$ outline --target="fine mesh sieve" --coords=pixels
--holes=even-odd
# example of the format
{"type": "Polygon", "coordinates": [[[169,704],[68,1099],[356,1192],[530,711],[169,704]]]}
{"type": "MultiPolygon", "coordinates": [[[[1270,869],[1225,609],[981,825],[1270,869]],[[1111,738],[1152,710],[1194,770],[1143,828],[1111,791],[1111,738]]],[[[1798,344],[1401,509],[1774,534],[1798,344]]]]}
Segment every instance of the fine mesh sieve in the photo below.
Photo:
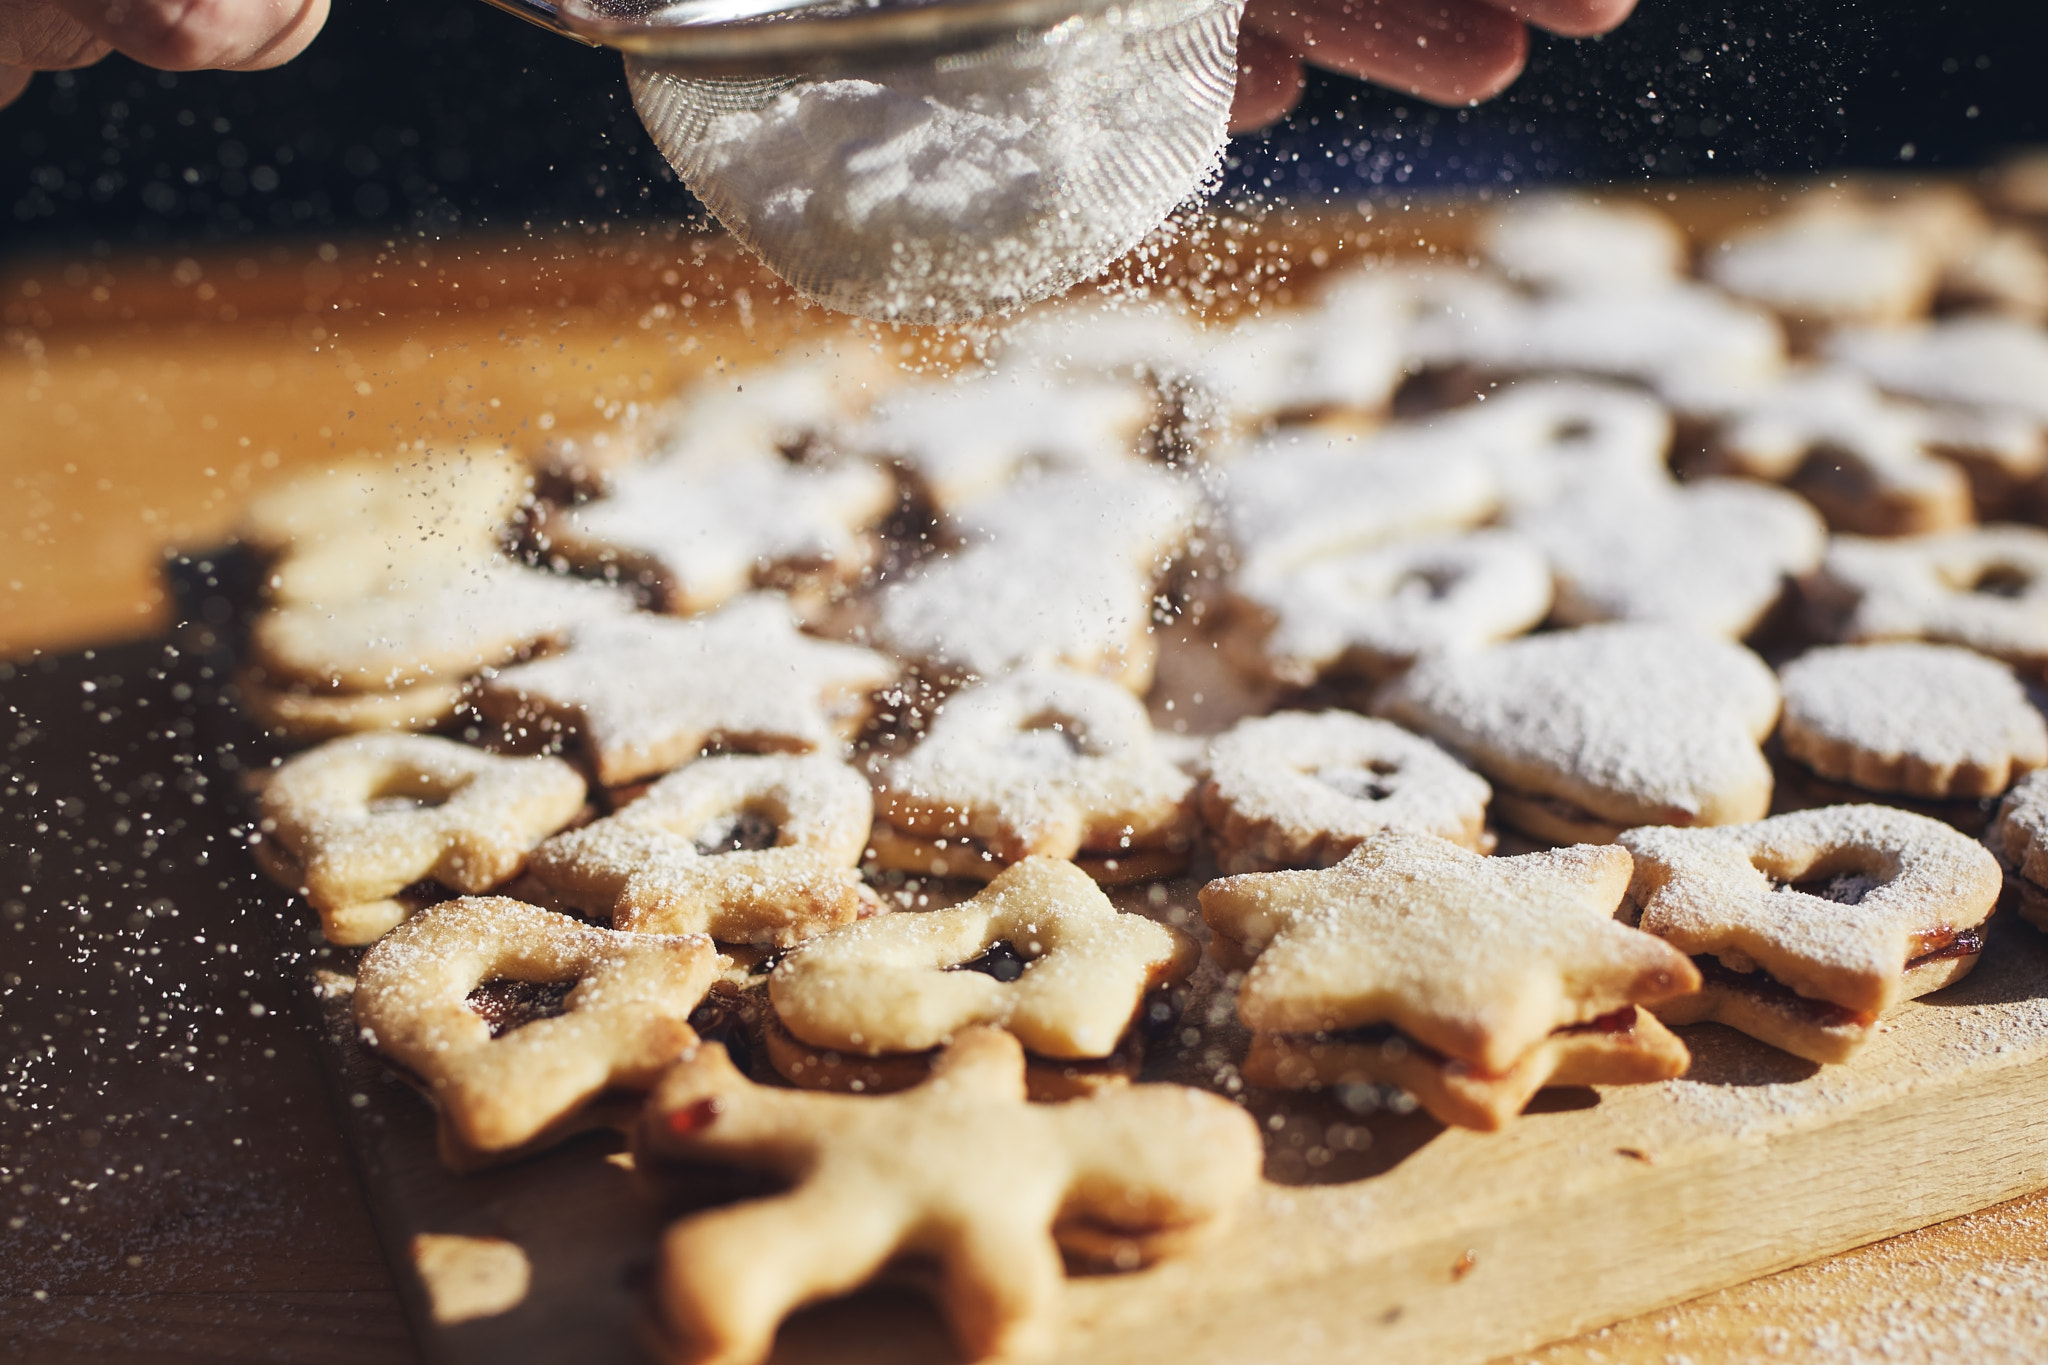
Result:
{"type": "Polygon", "coordinates": [[[829,307],[879,320],[927,323],[963,321],[1046,297],[1096,273],[1162,223],[1220,164],[1234,82],[1240,0],[832,0],[694,0],[664,9],[591,9],[592,0],[565,0],[557,28],[625,50],[628,80],[637,109],[661,151],[720,222],[801,293],[829,307]]]}

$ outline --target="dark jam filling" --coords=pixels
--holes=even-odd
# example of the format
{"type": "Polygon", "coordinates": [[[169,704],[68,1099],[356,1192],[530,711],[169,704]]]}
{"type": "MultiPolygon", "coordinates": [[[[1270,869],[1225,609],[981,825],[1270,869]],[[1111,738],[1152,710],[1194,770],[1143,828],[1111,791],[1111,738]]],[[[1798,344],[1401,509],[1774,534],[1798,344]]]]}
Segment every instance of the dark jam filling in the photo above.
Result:
{"type": "Polygon", "coordinates": [[[468,1008],[487,1022],[493,1039],[540,1019],[558,1016],[565,1012],[565,1001],[576,982],[539,983],[510,980],[496,980],[484,983],[470,993],[466,1001],[468,1008]]]}
{"type": "MultiPolygon", "coordinates": [[[[1391,1024],[1375,1023],[1344,1029],[1305,1035],[1310,1041],[1379,1047],[1385,1053],[1392,1056],[1411,1054],[1438,1065],[1460,1065],[1475,1075],[1484,1075],[1469,1063],[1457,1063],[1436,1050],[1416,1040],[1391,1024]]],[[[1629,1005],[1587,1021],[1557,1028],[1552,1036],[1596,1033],[1617,1036],[1632,1033],[1637,1020],[1636,1006],[1629,1005]]]]}
{"type": "Polygon", "coordinates": [[[1005,940],[992,944],[976,957],[949,967],[948,971],[973,971],[989,976],[1000,982],[1013,982],[1019,979],[1029,965],[1029,960],[1019,953],[1013,945],[1005,940]]]}
{"type": "Polygon", "coordinates": [[[710,856],[731,852],[758,851],[776,848],[780,832],[777,822],[759,813],[749,810],[741,810],[713,821],[694,836],[693,843],[699,855],[710,856]]]}
{"type": "Polygon", "coordinates": [[[1944,928],[1916,935],[1915,945],[1920,951],[1906,963],[1907,971],[1934,962],[1976,956],[1982,952],[1984,945],[1984,934],[1982,926],[1964,929],[1944,928]]]}
{"type": "Polygon", "coordinates": [[[1851,1010],[1836,1004],[1803,996],[1761,970],[1744,973],[1728,968],[1712,955],[1699,955],[1692,959],[1704,982],[1743,992],[1788,1012],[1799,1015],[1815,1026],[1823,1028],[1867,1027],[1876,1021],[1876,1013],[1851,1010]]]}

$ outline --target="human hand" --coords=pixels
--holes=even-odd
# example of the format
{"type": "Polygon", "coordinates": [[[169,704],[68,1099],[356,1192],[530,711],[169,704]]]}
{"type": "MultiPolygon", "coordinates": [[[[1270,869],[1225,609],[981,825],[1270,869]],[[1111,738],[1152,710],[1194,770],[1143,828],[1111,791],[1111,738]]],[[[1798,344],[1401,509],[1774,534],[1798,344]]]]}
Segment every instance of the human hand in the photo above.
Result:
{"type": "Polygon", "coordinates": [[[299,53],[316,35],[328,13],[328,0],[0,0],[0,107],[19,96],[35,72],[70,69],[90,65],[114,50],[152,67],[176,71],[208,69],[255,70],[279,65],[299,53]]]}
{"type": "Polygon", "coordinates": [[[1366,79],[1443,105],[1465,105],[1492,97],[1516,79],[1527,57],[1527,23],[1564,36],[1583,37],[1608,31],[1628,16],[1636,0],[1249,0],[1238,43],[1239,76],[1230,122],[1232,133],[1258,128],[1281,118],[1297,102],[1304,84],[1303,62],[1366,79]]]}

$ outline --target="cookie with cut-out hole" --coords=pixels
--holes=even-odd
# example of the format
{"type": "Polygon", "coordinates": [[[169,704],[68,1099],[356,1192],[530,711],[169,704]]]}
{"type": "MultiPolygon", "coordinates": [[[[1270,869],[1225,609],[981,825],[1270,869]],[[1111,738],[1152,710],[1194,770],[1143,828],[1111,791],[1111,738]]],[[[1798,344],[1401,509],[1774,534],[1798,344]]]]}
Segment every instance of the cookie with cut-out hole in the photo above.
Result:
{"type": "Polygon", "coordinates": [[[1391,826],[1422,830],[1476,851],[1491,851],[1484,818],[1492,790],[1486,781],[1429,741],[1390,723],[1342,711],[1290,712],[1245,719],[1210,744],[1197,803],[1215,842],[1218,865],[1227,873],[1322,867],[1337,863],[1369,835],[1391,826]]]}
{"type": "Polygon", "coordinates": [[[1159,749],[1144,705],[1112,682],[1065,670],[1029,669],[955,693],[943,703],[915,748],[888,764],[876,791],[877,826],[870,842],[881,867],[985,879],[1034,854],[1072,860],[1112,881],[1132,880],[1134,868],[1157,876],[1184,865],[1194,837],[1193,780],[1159,749]]]}
{"type": "Polygon", "coordinates": [[[1667,1023],[1719,1021],[1816,1063],[1843,1062],[1874,1035],[1879,1018],[1903,1002],[1958,980],[1973,968],[1983,948],[1982,925],[1995,908],[2002,880],[1997,862],[1983,846],[1936,820],[1885,806],[1851,805],[1799,811],[1744,825],[1704,831],[1657,827],[1626,831],[1620,839],[1636,860],[1628,897],[1638,926],[1692,957],[1705,979],[1700,995],[1655,1006],[1667,1023]]]}
{"type": "Polygon", "coordinates": [[[2048,933],[2048,771],[2037,771],[2020,780],[2001,802],[1995,822],[1985,838],[2017,882],[2019,891],[2018,912],[2032,925],[2048,933]]]}
{"type": "Polygon", "coordinates": [[[1840,367],[1810,366],[1762,378],[1680,373],[1665,382],[1662,392],[1693,423],[1705,429],[1705,446],[1693,472],[1728,474],[1786,484],[1811,502],[1837,531],[1877,535],[1918,534],[1966,525],[1973,520],[1972,479],[1952,456],[1974,463],[2040,469],[2039,439],[2016,438],[1986,422],[1963,424],[1886,398],[1863,377],[1840,367]]]}
{"type": "Polygon", "coordinates": [[[664,778],[615,814],[547,841],[533,855],[532,874],[559,902],[633,932],[707,934],[720,942],[790,946],[879,908],[858,872],[872,817],[872,794],[864,778],[829,755],[728,756],[701,759],[664,778]]]}
{"type": "Polygon", "coordinates": [[[471,895],[501,886],[522,871],[533,848],[576,818],[583,808],[585,783],[570,765],[549,757],[502,757],[436,737],[389,733],[338,739],[289,760],[272,774],[260,797],[259,833],[251,842],[257,861],[274,880],[300,891],[319,913],[326,938],[341,945],[369,944],[408,916],[414,904],[400,893],[425,880],[471,895]]]}
{"type": "Polygon", "coordinates": [[[1153,626],[1157,582],[1192,538],[1204,515],[1201,493],[1194,482],[1134,461],[1098,469],[1046,471],[954,509],[947,526],[959,543],[926,560],[878,594],[871,636],[876,644],[937,678],[989,678],[1023,666],[1060,666],[1109,677],[1141,695],[1149,686],[1158,651],[1153,626]]]}
{"type": "Polygon", "coordinates": [[[2032,671],[2048,665],[2048,531],[2023,525],[1992,525],[1928,536],[1886,540],[1842,536],[1834,538],[1820,567],[1803,585],[1816,626],[1836,640],[1858,643],[1892,640],[1920,640],[1965,646],[2032,671]]]}
{"type": "Polygon", "coordinates": [[[1831,338],[1826,349],[1830,358],[1863,374],[1887,392],[1933,404],[2022,414],[2037,424],[2048,423],[2048,337],[2041,328],[2021,320],[1978,315],[1961,316],[1909,327],[1846,329],[1831,338]]]}
{"type": "Polygon", "coordinates": [[[1934,800],[1977,800],[2000,795],[2023,773],[2048,765],[2048,725],[2009,666],[1962,648],[1913,642],[1818,647],[1779,670],[1785,706],[1778,735],[1787,753],[1825,778],[1876,791],[1934,800]]]}
{"type": "Polygon", "coordinates": [[[687,1020],[718,974],[719,957],[707,938],[617,933],[505,897],[466,897],[432,906],[388,934],[365,953],[356,977],[353,1017],[365,1043],[413,1077],[439,1110],[443,1162],[463,1170],[523,1155],[606,1118],[587,1108],[606,1091],[646,1090],[698,1040],[687,1020]]]}
{"type": "Polygon", "coordinates": [[[1692,1060],[1686,1046],[1648,1009],[1629,1006],[1595,1020],[1555,1030],[1499,1075],[1491,1075],[1412,1040],[1387,1024],[1313,1035],[1256,1033],[1240,1070],[1249,1084],[1280,1089],[1327,1089],[1362,1084],[1397,1086],[1411,1095],[1422,1109],[1446,1124],[1488,1132],[1501,1131],[1545,1087],[1647,1084],[1684,1076],[1692,1060]]]}
{"type": "Polygon", "coordinates": [[[1228,639],[1234,659],[1255,675],[1288,685],[1305,686],[1328,674],[1382,679],[1397,673],[1422,655],[1473,648],[1520,634],[1539,624],[1552,607],[1551,567],[1533,541],[1509,531],[1481,530],[1460,535],[1403,539],[1387,545],[1308,559],[1278,572],[1239,574],[1232,584],[1232,604],[1242,624],[1228,639]]]}
{"type": "MultiPolygon", "coordinates": [[[[1199,893],[1203,917],[1234,960],[1250,962],[1238,998],[1238,1014],[1256,1033],[1286,1035],[1286,1045],[1264,1048],[1274,1058],[1319,1043],[1345,1045],[1364,1039],[1350,1031],[1380,1027],[1439,1057],[1449,1073],[1510,1082],[1521,1064],[1538,1074],[1548,1059],[1533,1055],[1560,1031],[1683,995],[1697,987],[1699,976],[1683,954],[1613,918],[1630,878],[1630,855],[1615,846],[1582,845],[1521,856],[1488,858],[1427,833],[1390,828],[1368,836],[1342,862],[1325,869],[1235,875],[1212,882],[1199,893]]],[[[1305,1084],[1319,1080],[1312,1068],[1271,1074],[1305,1084]]],[[[1439,1117],[1453,1123],[1470,1114],[1447,1105],[1439,1117]]]]}
{"type": "Polygon", "coordinates": [[[1554,620],[1571,626],[1607,621],[1661,622],[1737,639],[1750,633],[1780,599],[1791,579],[1818,566],[1827,543],[1826,527],[1805,500],[1782,490],[1742,480],[1712,479],[1681,486],[1607,484],[1586,487],[1576,496],[1515,519],[1514,528],[1541,548],[1555,576],[1554,620]]]}
{"type": "Polygon", "coordinates": [[[1187,979],[1198,953],[1188,937],[1141,915],[1119,912],[1088,875],[1062,860],[1032,856],[1010,867],[972,899],[947,909],[897,913],[863,921],[805,944],[782,958],[768,980],[768,996],[784,1038],[771,1034],[769,1057],[790,1080],[816,1088],[845,1088],[858,1077],[867,1089],[896,1088],[879,1067],[871,1079],[825,1063],[821,1054],[837,1053],[855,1063],[901,1061],[911,1084],[937,1048],[974,1024],[1005,1028],[1020,1039],[1033,1063],[1034,1096],[1076,1090],[1082,1081],[1123,1080],[1122,1070],[1099,1067],[1063,1075],[1065,1064],[1140,1060],[1141,1050],[1131,1045],[1150,995],[1187,979]]]}
{"type": "Polygon", "coordinates": [[[700,468],[679,459],[624,468],[612,477],[609,495],[551,513],[539,530],[541,547],[575,565],[646,585],[663,610],[682,616],[710,610],[751,587],[838,585],[858,579],[874,560],[876,544],[868,532],[896,504],[896,484],[883,469],[866,461],[797,462],[770,451],[745,453],[714,468],[700,468]]]}
{"type": "Polygon", "coordinates": [[[245,508],[237,534],[267,560],[266,595],[280,603],[330,603],[403,590],[467,571],[496,557],[505,528],[531,495],[532,475],[508,451],[495,447],[389,456],[358,456],[291,476],[260,491],[245,508]]]}
{"type": "Polygon", "coordinates": [[[317,694],[395,692],[435,682],[457,682],[531,652],[560,645],[578,626],[626,611],[624,595],[603,585],[501,564],[488,564],[406,584],[400,591],[327,603],[303,603],[273,607],[259,615],[251,628],[250,657],[262,685],[317,694]]]}
{"type": "Polygon", "coordinates": [[[903,1255],[939,1261],[938,1302],[966,1359],[1013,1358],[1049,1348],[1056,1339],[1065,1258],[1107,1270],[1131,1270],[1215,1235],[1257,1182],[1263,1152],[1254,1120],[1222,1098],[1178,1086],[1137,1085],[1061,1104],[1027,1104],[1022,1048],[1003,1031],[972,1027],[955,1038],[920,1085],[902,1093],[868,1098],[754,1085],[714,1045],[705,1045],[667,1075],[635,1132],[635,1164],[657,1174],[670,1161],[738,1166],[789,1182],[787,1192],[691,1215],[665,1232],[655,1279],[665,1355],[706,1365],[752,1365],[767,1358],[782,1319],[806,1303],[852,1291],[903,1255]]]}
{"type": "Polygon", "coordinates": [[[1772,671],[1750,651],[1730,642],[1662,625],[1624,623],[1531,636],[1470,653],[1425,659],[1375,697],[1374,711],[1428,736],[1476,768],[1493,783],[1493,815],[1532,836],[1557,842],[1610,842],[1622,828],[1647,823],[1718,825],[1758,818],[1768,809],[1773,782],[1759,745],[1776,723],[1781,699],[1772,671]]]}
{"type": "Polygon", "coordinates": [[[482,684],[477,704],[486,716],[513,733],[573,734],[601,784],[613,787],[680,767],[714,743],[731,749],[800,752],[837,748],[867,717],[871,693],[896,678],[895,667],[873,651],[803,635],[783,598],[772,593],[738,597],[715,613],[682,622],[645,614],[596,622],[578,631],[570,648],[560,655],[502,670],[482,684]]]}

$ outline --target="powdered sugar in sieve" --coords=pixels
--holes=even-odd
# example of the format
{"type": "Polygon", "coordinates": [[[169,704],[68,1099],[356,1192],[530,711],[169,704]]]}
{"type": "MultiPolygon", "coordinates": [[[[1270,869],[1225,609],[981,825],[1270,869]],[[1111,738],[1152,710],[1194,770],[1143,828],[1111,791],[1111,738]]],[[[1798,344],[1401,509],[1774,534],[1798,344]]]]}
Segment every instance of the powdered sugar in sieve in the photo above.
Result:
{"type": "Polygon", "coordinates": [[[929,323],[962,321],[1043,298],[1085,279],[1133,246],[1200,188],[1219,166],[1235,79],[1236,34],[1243,0],[1134,0],[965,53],[904,61],[826,78],[701,76],[629,54],[626,69],[635,104],[660,149],[719,221],[800,292],[826,306],[878,320],[929,323]]]}

